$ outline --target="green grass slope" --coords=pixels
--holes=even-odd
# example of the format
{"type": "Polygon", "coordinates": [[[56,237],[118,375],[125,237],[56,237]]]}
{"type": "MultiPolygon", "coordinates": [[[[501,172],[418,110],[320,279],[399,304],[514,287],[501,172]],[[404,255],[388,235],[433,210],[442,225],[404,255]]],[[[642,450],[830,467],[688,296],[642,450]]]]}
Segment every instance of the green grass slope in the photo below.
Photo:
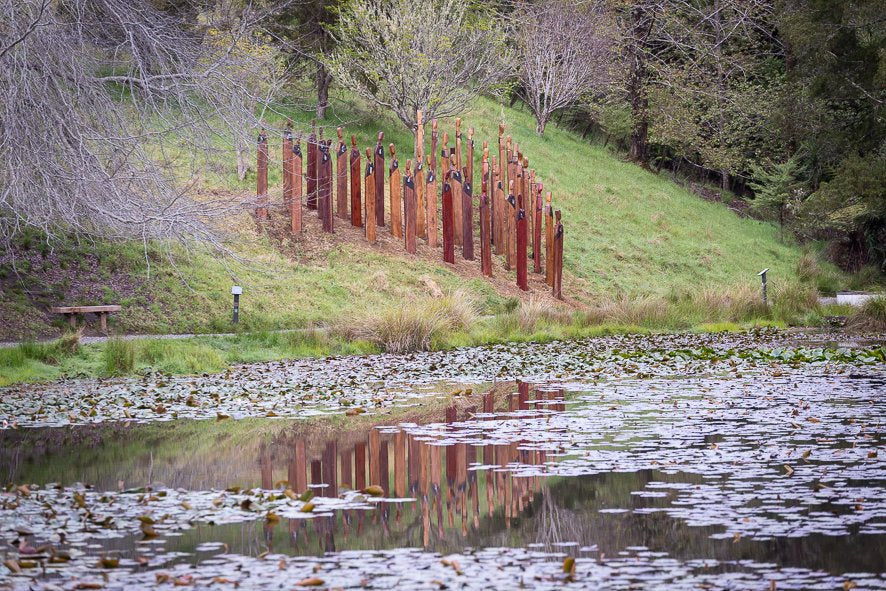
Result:
{"type": "MultiPolygon", "coordinates": [[[[178,252],[173,266],[158,245],[151,245],[147,261],[142,244],[85,244],[49,249],[32,237],[19,246],[15,271],[9,257],[0,257],[2,339],[56,333],[62,324],[46,312],[48,306],[62,304],[122,303],[125,309],[111,324],[116,332],[206,332],[230,330],[231,284],[243,284],[242,321],[246,329],[277,329],[315,324],[375,307],[408,302],[416,294],[427,294],[429,279],[443,290],[462,288],[473,294],[488,314],[503,310],[519,294],[499,266],[493,283],[479,277],[479,263],[460,262],[454,269],[443,264],[439,253],[424,248],[418,257],[407,255],[384,230],[382,244],[372,247],[359,238],[359,231],[341,227],[333,237],[321,235],[311,213],[312,224],[302,244],[260,234],[246,213],[229,222],[245,264],[236,264],[199,249],[178,252]]],[[[647,296],[669,297],[695,290],[758,289],[757,271],[768,266],[773,283],[794,282],[801,249],[781,242],[774,225],[739,217],[724,205],[701,200],[667,178],[639,168],[604,147],[583,141],[575,134],[549,125],[544,137],[537,137],[531,115],[482,97],[463,117],[463,131],[475,127],[477,173],[484,139],[496,149],[498,121],[502,121],[564,213],[566,294],[576,305],[647,296]]],[[[344,125],[347,137],[356,133],[361,150],[372,145],[377,131],[385,131],[385,144],[395,142],[402,166],[412,151],[412,134],[398,121],[342,94],[336,97],[324,123],[331,138],[337,125],[344,125]]],[[[255,181],[254,165],[244,182],[237,181],[234,153],[230,149],[200,165],[201,190],[251,194],[255,181]]],[[[271,198],[280,201],[280,140],[271,134],[271,198]]],[[[308,127],[312,113],[284,109],[267,123],[280,127],[289,115],[301,130],[308,127]]],[[[440,135],[447,130],[454,144],[454,122],[440,120],[440,135]]]]}

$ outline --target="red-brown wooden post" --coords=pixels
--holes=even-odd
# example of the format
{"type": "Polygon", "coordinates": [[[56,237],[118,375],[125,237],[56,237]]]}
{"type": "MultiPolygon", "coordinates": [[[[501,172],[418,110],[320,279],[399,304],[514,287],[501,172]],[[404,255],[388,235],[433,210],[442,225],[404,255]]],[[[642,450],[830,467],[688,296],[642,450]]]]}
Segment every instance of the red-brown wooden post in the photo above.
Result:
{"type": "Polygon", "coordinates": [[[316,122],[312,120],[311,125],[311,133],[308,138],[307,145],[307,176],[306,180],[307,190],[307,208],[313,210],[317,209],[317,158],[318,150],[316,128],[316,122]]]}
{"type": "MultiPolygon", "coordinates": [[[[442,219],[443,241],[443,258],[445,262],[455,264],[454,245],[453,218],[453,195],[451,185],[449,182],[450,173],[447,173],[443,180],[442,199],[442,219]]],[[[443,167],[447,166],[449,160],[444,160],[443,167]]]]}
{"type": "Polygon", "coordinates": [[[361,159],[361,154],[357,147],[356,136],[352,134],[351,141],[350,163],[351,197],[351,222],[353,227],[359,227],[363,226],[362,219],[361,188],[362,182],[361,178],[362,174],[361,159]]]}
{"type": "Polygon", "coordinates": [[[401,174],[394,144],[392,142],[389,146],[391,157],[391,162],[389,170],[389,185],[390,201],[391,223],[391,232],[392,236],[399,238],[403,236],[402,221],[402,197],[401,174]]]}
{"type": "Polygon", "coordinates": [[[333,232],[332,176],[332,158],[330,152],[331,144],[331,140],[327,140],[319,143],[318,149],[319,153],[318,170],[318,209],[322,222],[323,230],[330,233],[333,232]]]}
{"type": "Polygon", "coordinates": [[[495,254],[500,255],[506,252],[505,213],[507,209],[505,201],[506,197],[504,189],[507,185],[506,180],[504,176],[506,164],[506,152],[504,134],[505,125],[499,123],[498,151],[498,157],[493,166],[494,172],[494,181],[496,185],[501,187],[501,193],[495,192],[495,197],[493,200],[493,212],[494,228],[495,254]]]}
{"type": "Polygon", "coordinates": [[[473,128],[469,128],[468,135],[468,142],[465,166],[463,167],[464,173],[464,183],[462,192],[463,196],[462,206],[463,224],[463,255],[466,260],[474,260],[473,221],[473,153],[474,145],[473,134],[474,132],[473,128]]]}
{"type": "Polygon", "coordinates": [[[292,198],[290,204],[291,232],[296,237],[300,237],[302,230],[302,206],[303,186],[302,182],[303,168],[303,159],[300,142],[300,136],[297,136],[292,149],[292,198]]]}
{"type": "Polygon", "coordinates": [[[256,215],[259,220],[264,220],[268,218],[268,212],[267,208],[268,200],[268,140],[266,132],[264,128],[262,128],[257,140],[257,204],[256,215]]]}
{"type": "Polygon", "coordinates": [[[348,220],[348,176],[347,147],[343,140],[343,131],[341,127],[336,129],[338,140],[336,154],[336,191],[337,213],[340,218],[348,220]]]}
{"type": "Polygon", "coordinates": [[[283,148],[282,161],[283,173],[282,177],[283,187],[283,203],[285,208],[289,209],[292,196],[292,122],[288,119],[283,135],[283,148]]]}
{"type": "Polygon", "coordinates": [[[462,246],[464,233],[462,219],[463,221],[463,199],[462,190],[464,180],[462,176],[462,148],[461,125],[461,119],[457,118],[455,124],[456,131],[455,136],[455,158],[454,165],[458,175],[458,182],[451,182],[453,192],[454,238],[456,245],[462,246]]]}
{"type": "Polygon", "coordinates": [[[557,210],[555,214],[556,220],[555,243],[555,280],[553,288],[553,296],[562,300],[562,284],[563,262],[563,248],[564,228],[561,222],[561,211],[557,210]]]}
{"type": "Polygon", "coordinates": [[[372,243],[376,242],[376,219],[375,215],[376,209],[375,181],[376,177],[372,149],[368,148],[366,150],[367,164],[365,178],[365,234],[368,241],[372,243]]]}
{"type": "MultiPolygon", "coordinates": [[[[527,190],[524,194],[525,208],[527,217],[528,239],[528,248],[532,248],[533,244],[534,229],[535,189],[536,182],[535,177],[535,171],[528,168],[528,159],[526,159],[524,165],[524,170],[526,171],[527,183],[527,190]]],[[[531,252],[531,256],[535,256],[531,252]]]]}
{"type": "Polygon", "coordinates": [[[426,213],[425,217],[426,221],[427,235],[428,244],[433,248],[437,247],[438,243],[436,186],[437,172],[437,148],[438,140],[437,119],[432,119],[431,151],[426,161],[428,166],[426,177],[425,197],[426,213]]]}
{"type": "Polygon", "coordinates": [[[552,193],[548,192],[546,198],[546,204],[544,213],[545,223],[545,252],[546,256],[545,263],[545,277],[547,285],[553,287],[554,269],[554,214],[552,206],[552,193]]]}
{"type": "Polygon", "coordinates": [[[317,214],[322,223],[324,214],[319,204],[320,178],[322,171],[320,170],[321,164],[321,146],[326,146],[326,141],[323,137],[324,129],[322,126],[318,126],[318,132],[316,154],[317,170],[316,177],[317,187],[316,191],[317,197],[317,214]]]}
{"type": "Polygon", "coordinates": [[[527,272],[528,261],[527,256],[527,249],[528,233],[525,209],[525,201],[522,194],[517,194],[517,201],[516,229],[517,233],[517,258],[516,262],[517,274],[517,286],[524,291],[528,291],[527,272]]]}
{"type": "Polygon", "coordinates": [[[534,208],[533,239],[534,273],[542,273],[541,252],[542,233],[543,191],[543,183],[539,182],[535,185],[534,208]]]}
{"type": "Polygon", "coordinates": [[[482,189],[479,208],[480,214],[480,229],[481,271],[484,276],[492,277],[492,255],[491,251],[492,245],[491,241],[492,237],[491,212],[489,194],[487,190],[490,184],[490,174],[488,144],[484,141],[482,161],[482,189]]]}
{"type": "Polygon", "coordinates": [[[413,178],[415,186],[416,210],[416,220],[417,236],[423,239],[427,239],[425,194],[426,190],[424,164],[425,160],[424,149],[424,123],[422,111],[418,109],[417,114],[417,124],[415,138],[415,152],[414,171],[413,178]]]}
{"type": "Polygon", "coordinates": [[[384,184],[385,184],[384,173],[384,161],[385,159],[383,145],[383,132],[379,132],[375,149],[375,159],[374,163],[375,177],[375,191],[374,195],[375,199],[375,218],[376,226],[380,227],[384,227],[385,223],[384,184]]]}
{"type": "Polygon", "coordinates": [[[404,178],[403,189],[403,193],[405,216],[405,250],[411,254],[415,254],[417,250],[416,235],[417,218],[416,213],[417,206],[416,199],[414,178],[411,173],[412,165],[412,160],[407,160],[406,172],[404,178]]]}
{"type": "Polygon", "coordinates": [[[505,217],[507,225],[506,240],[506,254],[505,267],[507,271],[515,268],[516,260],[516,240],[515,223],[517,211],[517,206],[516,195],[514,194],[515,186],[515,182],[513,179],[509,181],[508,194],[506,198],[506,213],[505,217]]]}

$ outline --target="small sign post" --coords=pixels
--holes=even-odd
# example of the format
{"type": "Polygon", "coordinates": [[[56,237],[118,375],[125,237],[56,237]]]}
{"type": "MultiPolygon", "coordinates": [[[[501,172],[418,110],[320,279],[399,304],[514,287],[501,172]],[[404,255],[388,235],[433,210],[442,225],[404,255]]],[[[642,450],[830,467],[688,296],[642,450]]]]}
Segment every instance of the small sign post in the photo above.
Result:
{"type": "Polygon", "coordinates": [[[239,318],[239,299],[242,292],[242,286],[232,286],[231,291],[233,295],[233,324],[238,324],[239,318]]]}
{"type": "Polygon", "coordinates": [[[762,296],[764,305],[768,305],[767,296],[767,279],[766,275],[770,268],[766,268],[757,274],[761,277],[762,287],[762,296]]]}

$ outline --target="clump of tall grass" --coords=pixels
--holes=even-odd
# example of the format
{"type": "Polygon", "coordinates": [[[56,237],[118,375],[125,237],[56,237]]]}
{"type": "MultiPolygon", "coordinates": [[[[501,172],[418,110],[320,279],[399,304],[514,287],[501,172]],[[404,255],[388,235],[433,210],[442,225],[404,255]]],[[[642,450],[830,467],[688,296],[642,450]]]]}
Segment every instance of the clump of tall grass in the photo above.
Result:
{"type": "Polygon", "coordinates": [[[802,319],[808,314],[819,310],[818,291],[815,286],[792,281],[773,283],[771,291],[772,311],[773,316],[790,324],[802,323],[802,319]]]}
{"type": "Polygon", "coordinates": [[[36,361],[52,365],[60,363],[64,358],[74,355],[79,351],[82,329],[67,333],[53,341],[45,343],[27,342],[11,347],[0,349],[0,367],[20,367],[30,360],[36,361]]]}
{"type": "Polygon", "coordinates": [[[227,364],[221,353],[210,345],[186,340],[144,340],[136,343],[134,348],[138,360],[150,366],[154,369],[168,373],[189,374],[221,371],[227,364]]]}
{"type": "Polygon", "coordinates": [[[434,339],[441,337],[450,332],[467,329],[473,324],[479,314],[476,303],[469,293],[461,290],[457,290],[439,298],[426,298],[394,304],[375,312],[367,312],[347,324],[341,324],[336,327],[336,332],[349,339],[369,341],[389,353],[403,353],[430,349],[434,339]]]}
{"type": "Polygon", "coordinates": [[[112,338],[105,342],[102,354],[102,358],[104,373],[111,376],[131,374],[135,366],[135,347],[131,341],[124,340],[117,338],[112,338]]]}
{"type": "Polygon", "coordinates": [[[848,322],[849,327],[856,330],[875,331],[881,331],[886,330],[886,296],[878,296],[868,300],[853,313],[848,322]]]}

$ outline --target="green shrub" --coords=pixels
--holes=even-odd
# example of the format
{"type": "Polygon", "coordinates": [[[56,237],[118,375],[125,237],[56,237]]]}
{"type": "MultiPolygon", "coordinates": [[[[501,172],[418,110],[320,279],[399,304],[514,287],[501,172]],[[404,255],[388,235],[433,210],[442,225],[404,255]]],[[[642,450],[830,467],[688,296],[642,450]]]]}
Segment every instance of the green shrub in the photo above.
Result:
{"type": "Polygon", "coordinates": [[[849,320],[849,326],[856,330],[862,330],[879,331],[886,330],[886,296],[878,296],[867,301],[853,313],[849,320]]]}
{"type": "Polygon", "coordinates": [[[772,313],[775,318],[783,320],[789,324],[802,324],[801,319],[811,312],[817,312],[819,308],[818,299],[818,292],[815,286],[808,285],[796,282],[782,282],[772,284],[771,289],[772,313]]]}

